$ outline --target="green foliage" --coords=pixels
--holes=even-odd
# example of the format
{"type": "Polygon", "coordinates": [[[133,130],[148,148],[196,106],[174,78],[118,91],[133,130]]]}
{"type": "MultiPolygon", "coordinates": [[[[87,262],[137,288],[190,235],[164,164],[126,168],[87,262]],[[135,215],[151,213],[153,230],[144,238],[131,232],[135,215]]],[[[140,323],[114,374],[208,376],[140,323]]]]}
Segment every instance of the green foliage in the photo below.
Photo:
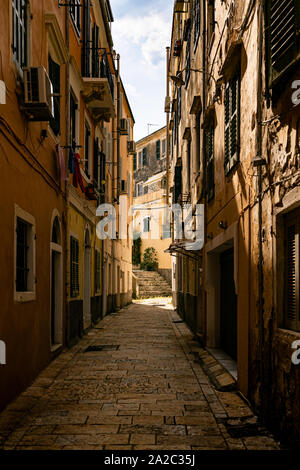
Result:
{"type": "Polygon", "coordinates": [[[133,241],[132,261],[133,265],[137,266],[138,265],[141,263],[141,239],[140,237],[133,241]]]}
{"type": "Polygon", "coordinates": [[[157,270],[158,266],[158,256],[156,250],[152,247],[150,247],[145,250],[143,257],[143,261],[141,265],[141,269],[149,271],[153,271],[157,270]]]}

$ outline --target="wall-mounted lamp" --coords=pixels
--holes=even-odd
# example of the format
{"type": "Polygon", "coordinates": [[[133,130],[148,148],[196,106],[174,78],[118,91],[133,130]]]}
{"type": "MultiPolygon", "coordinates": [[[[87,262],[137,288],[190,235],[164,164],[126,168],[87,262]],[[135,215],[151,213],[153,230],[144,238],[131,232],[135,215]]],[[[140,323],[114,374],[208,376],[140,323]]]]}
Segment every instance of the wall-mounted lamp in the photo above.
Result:
{"type": "Polygon", "coordinates": [[[228,229],[227,228],[227,222],[221,221],[219,223],[219,227],[224,230],[228,229]]]}
{"type": "MultiPolygon", "coordinates": [[[[185,85],[185,81],[183,78],[183,73],[186,69],[186,68],[181,71],[178,71],[175,77],[174,75],[170,76],[170,77],[177,87],[180,87],[185,85]]],[[[198,72],[207,75],[213,79],[216,85],[217,85],[217,82],[213,75],[209,72],[207,72],[201,69],[191,69],[193,68],[189,69],[192,72],[198,72]]]]}
{"type": "Polygon", "coordinates": [[[259,167],[266,166],[267,164],[267,162],[265,158],[261,156],[257,155],[257,156],[253,158],[252,163],[254,167],[259,167]]]}

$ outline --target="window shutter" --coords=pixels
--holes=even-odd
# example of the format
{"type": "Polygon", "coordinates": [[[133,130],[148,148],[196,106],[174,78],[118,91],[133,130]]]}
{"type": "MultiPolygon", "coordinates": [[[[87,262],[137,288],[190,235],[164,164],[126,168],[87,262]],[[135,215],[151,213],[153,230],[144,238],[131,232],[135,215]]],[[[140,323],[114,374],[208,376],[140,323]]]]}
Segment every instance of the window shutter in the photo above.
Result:
{"type": "Polygon", "coordinates": [[[239,75],[234,76],[226,86],[225,95],[225,174],[228,174],[234,166],[239,161],[240,131],[240,79],[239,75]]]}
{"type": "Polygon", "coordinates": [[[213,123],[212,123],[207,131],[206,136],[206,154],[207,176],[207,198],[209,202],[214,196],[214,127],[213,123]]]}
{"type": "Polygon", "coordinates": [[[295,330],[300,330],[300,319],[299,286],[299,260],[300,256],[299,251],[299,238],[300,218],[298,214],[298,217],[290,218],[287,223],[286,234],[286,318],[287,326],[295,330]]]}
{"type": "Polygon", "coordinates": [[[299,10],[296,6],[296,0],[269,0],[269,40],[271,75],[271,80],[272,82],[296,59],[299,54],[300,39],[299,34],[299,18],[300,14],[299,10]]]}
{"type": "Polygon", "coordinates": [[[159,139],[156,143],[156,159],[159,160],[160,160],[160,141],[159,139]]]}
{"type": "Polygon", "coordinates": [[[176,204],[182,192],[182,167],[180,166],[176,166],[175,169],[175,178],[174,203],[176,204]]]}
{"type": "Polygon", "coordinates": [[[133,171],[136,171],[137,167],[137,154],[135,153],[133,157],[133,171]]]}
{"type": "Polygon", "coordinates": [[[71,260],[70,273],[71,277],[70,282],[71,297],[77,297],[79,294],[79,244],[77,240],[73,237],[71,237],[70,240],[70,262],[71,260]]]}

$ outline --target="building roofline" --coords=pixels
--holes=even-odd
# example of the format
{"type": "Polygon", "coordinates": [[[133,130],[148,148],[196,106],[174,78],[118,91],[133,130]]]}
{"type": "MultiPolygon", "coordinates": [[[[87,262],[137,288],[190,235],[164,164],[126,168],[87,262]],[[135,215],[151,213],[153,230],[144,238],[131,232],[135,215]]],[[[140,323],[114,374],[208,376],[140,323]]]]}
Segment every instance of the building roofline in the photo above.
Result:
{"type": "Polygon", "coordinates": [[[144,140],[148,139],[149,137],[153,136],[157,133],[161,132],[165,127],[166,129],[166,126],[164,126],[159,129],[146,136],[141,139],[137,141],[136,142],[137,145],[144,140]]]}

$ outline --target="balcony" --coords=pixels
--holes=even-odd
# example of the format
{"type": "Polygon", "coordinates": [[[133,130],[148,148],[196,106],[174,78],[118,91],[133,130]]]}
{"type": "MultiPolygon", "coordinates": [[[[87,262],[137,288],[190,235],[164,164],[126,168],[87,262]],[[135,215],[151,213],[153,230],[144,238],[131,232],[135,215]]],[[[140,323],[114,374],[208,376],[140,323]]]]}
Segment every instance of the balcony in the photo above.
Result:
{"type": "Polygon", "coordinates": [[[114,94],[114,79],[110,69],[109,62],[105,51],[98,55],[97,53],[97,59],[95,59],[95,54],[92,54],[93,58],[92,67],[87,67],[82,79],[83,83],[83,98],[93,118],[97,122],[103,120],[108,122],[111,118],[115,117],[114,94]]]}

